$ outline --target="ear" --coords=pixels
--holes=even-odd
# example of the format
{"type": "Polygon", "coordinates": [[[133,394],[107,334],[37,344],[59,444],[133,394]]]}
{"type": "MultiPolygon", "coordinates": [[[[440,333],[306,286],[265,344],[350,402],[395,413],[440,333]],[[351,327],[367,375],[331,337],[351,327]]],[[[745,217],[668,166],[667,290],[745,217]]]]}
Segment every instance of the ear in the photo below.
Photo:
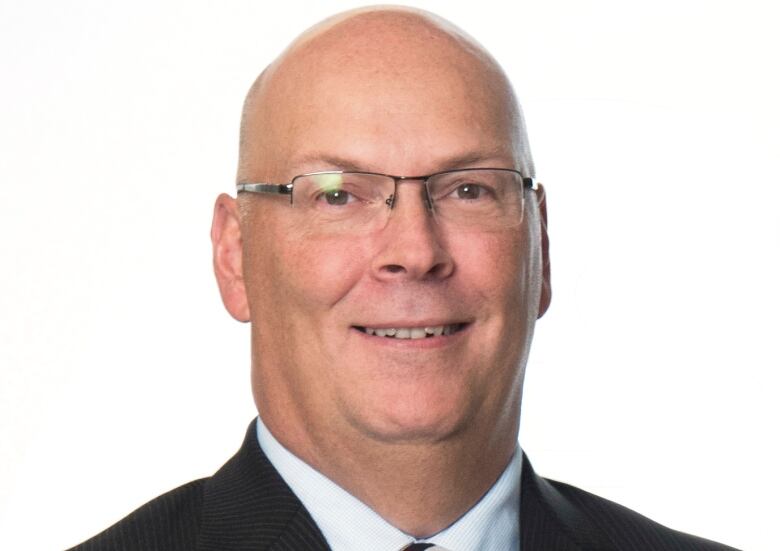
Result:
{"type": "Polygon", "coordinates": [[[214,270],[223,303],[230,314],[238,321],[245,322],[251,320],[242,269],[242,243],[241,228],[237,200],[226,194],[221,194],[216,200],[211,231],[214,270]]]}
{"type": "Polygon", "coordinates": [[[551,279],[549,249],[549,239],[547,229],[547,212],[546,193],[543,186],[539,184],[538,188],[535,192],[538,204],[541,242],[542,266],[542,286],[539,306],[537,318],[541,318],[549,307],[551,300],[551,279]]]}

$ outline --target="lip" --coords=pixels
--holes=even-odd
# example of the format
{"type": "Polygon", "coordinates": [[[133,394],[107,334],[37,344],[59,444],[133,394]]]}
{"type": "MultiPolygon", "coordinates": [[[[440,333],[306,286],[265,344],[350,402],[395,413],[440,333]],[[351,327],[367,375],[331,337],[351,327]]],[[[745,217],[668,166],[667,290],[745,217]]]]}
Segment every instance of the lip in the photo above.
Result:
{"type": "Polygon", "coordinates": [[[473,322],[473,319],[463,318],[456,318],[430,318],[400,319],[378,321],[374,320],[363,322],[355,322],[350,325],[353,327],[367,327],[374,328],[403,327],[408,328],[419,327],[449,325],[454,325],[458,324],[467,325],[473,322]]]}
{"type": "Polygon", "coordinates": [[[461,339],[472,327],[473,323],[469,321],[424,321],[416,320],[412,322],[373,322],[366,324],[354,324],[349,328],[355,335],[373,344],[387,346],[421,348],[433,348],[447,345],[461,339]],[[424,338],[412,339],[402,339],[368,334],[365,330],[366,327],[374,329],[381,328],[417,328],[447,326],[458,326],[457,330],[447,335],[429,335],[424,338]]]}

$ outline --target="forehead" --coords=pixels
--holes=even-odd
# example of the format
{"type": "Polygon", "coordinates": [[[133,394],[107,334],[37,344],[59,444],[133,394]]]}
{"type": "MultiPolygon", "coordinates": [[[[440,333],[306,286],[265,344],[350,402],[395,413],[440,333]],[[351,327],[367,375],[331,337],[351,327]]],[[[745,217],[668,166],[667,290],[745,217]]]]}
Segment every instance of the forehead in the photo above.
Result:
{"type": "Polygon", "coordinates": [[[498,66],[484,52],[460,38],[420,24],[401,29],[373,24],[367,25],[346,24],[295,46],[281,60],[270,67],[261,84],[246,126],[253,148],[249,153],[267,169],[278,169],[299,158],[310,158],[317,152],[358,160],[370,160],[378,165],[362,167],[400,172],[405,169],[397,164],[421,164],[426,158],[433,164],[445,158],[493,154],[511,157],[517,132],[517,113],[509,84],[498,66]]]}

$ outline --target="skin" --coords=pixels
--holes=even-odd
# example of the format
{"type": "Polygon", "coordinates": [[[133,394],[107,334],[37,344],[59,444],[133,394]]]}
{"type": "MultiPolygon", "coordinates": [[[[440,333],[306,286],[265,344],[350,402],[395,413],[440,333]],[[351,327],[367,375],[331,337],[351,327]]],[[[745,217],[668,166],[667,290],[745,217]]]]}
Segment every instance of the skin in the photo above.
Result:
{"type": "MultiPolygon", "coordinates": [[[[216,202],[212,233],[215,272],[225,307],[238,320],[252,322],[252,388],[259,413],[275,437],[288,449],[373,508],[393,525],[414,536],[427,537],[447,527],[478,501],[503,471],[516,448],[523,377],[535,320],[544,313],[550,301],[544,190],[528,193],[522,225],[497,231],[463,231],[435,221],[424,207],[419,182],[399,185],[397,202],[386,225],[359,235],[324,235],[311,231],[286,197],[243,193],[238,200],[222,194],[216,202]],[[385,339],[360,333],[354,326],[395,327],[436,325],[457,322],[468,323],[459,334],[418,341],[385,339]]],[[[295,175],[311,171],[354,168],[400,175],[419,175],[459,167],[517,167],[529,175],[532,171],[520,112],[506,77],[492,58],[467,35],[431,14],[408,9],[375,8],[338,15],[307,31],[264,71],[249,93],[244,109],[238,181],[288,182],[295,175]]]]}

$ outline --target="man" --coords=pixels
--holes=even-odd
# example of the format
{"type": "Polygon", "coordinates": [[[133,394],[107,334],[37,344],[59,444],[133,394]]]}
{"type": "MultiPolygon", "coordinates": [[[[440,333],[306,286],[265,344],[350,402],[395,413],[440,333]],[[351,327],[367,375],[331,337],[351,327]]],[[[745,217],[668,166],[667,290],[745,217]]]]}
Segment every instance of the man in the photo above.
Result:
{"type": "Polygon", "coordinates": [[[536,181],[521,114],[506,76],[489,54],[461,31],[427,13],[397,8],[372,8],[336,16],[307,31],[264,71],[247,96],[242,122],[237,199],[224,194],[217,199],[212,230],[215,272],[224,304],[232,317],[252,324],[253,393],[259,413],[237,455],[209,479],[195,481],[158,498],[76,549],[213,550],[246,549],[377,550],[422,549],[430,545],[450,550],[727,549],[721,545],[669,530],[617,505],[574,488],[538,478],[517,445],[523,377],[535,322],[550,305],[550,284],[544,191],[536,181]]]}

